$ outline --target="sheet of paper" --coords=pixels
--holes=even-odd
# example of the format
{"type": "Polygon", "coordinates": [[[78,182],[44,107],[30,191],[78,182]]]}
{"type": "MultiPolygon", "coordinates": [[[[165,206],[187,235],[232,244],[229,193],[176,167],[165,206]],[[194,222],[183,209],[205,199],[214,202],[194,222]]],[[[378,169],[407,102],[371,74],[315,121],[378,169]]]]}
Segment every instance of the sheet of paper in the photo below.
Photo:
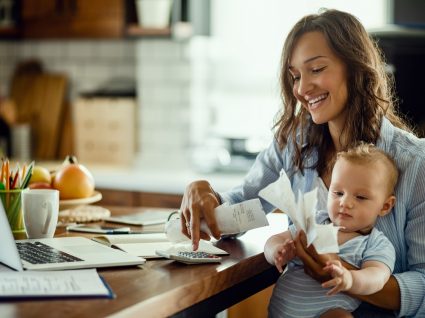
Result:
{"type": "Polygon", "coordinates": [[[159,258],[155,251],[159,249],[164,250],[169,248],[174,244],[171,242],[151,242],[149,243],[137,243],[119,244],[115,244],[116,247],[132,255],[145,258],[147,259],[152,258],[159,258]]]}
{"type": "Polygon", "coordinates": [[[270,184],[259,192],[259,196],[266,200],[279,209],[286,213],[292,221],[298,230],[302,230],[306,233],[308,245],[313,244],[318,253],[337,253],[339,250],[337,239],[338,227],[333,226],[333,224],[323,225],[317,225],[315,219],[317,196],[317,188],[303,195],[300,191],[298,194],[298,200],[295,200],[295,196],[292,190],[290,182],[285,172],[282,169],[279,179],[270,184]]]}
{"type": "Polygon", "coordinates": [[[316,224],[317,238],[312,242],[316,250],[319,254],[332,253],[339,253],[339,248],[337,240],[337,235],[339,227],[335,226],[331,223],[329,224],[316,224]]]}
{"type": "Polygon", "coordinates": [[[123,234],[103,235],[99,235],[92,238],[92,240],[96,241],[103,244],[112,245],[130,243],[138,243],[147,242],[145,243],[154,242],[165,242],[170,241],[165,233],[147,233],[145,234],[123,234]]]}
{"type": "Polygon", "coordinates": [[[105,285],[95,269],[86,269],[82,270],[50,271],[26,271],[22,272],[10,271],[0,271],[0,298],[5,297],[38,297],[87,296],[108,296],[112,293],[105,285]]]}

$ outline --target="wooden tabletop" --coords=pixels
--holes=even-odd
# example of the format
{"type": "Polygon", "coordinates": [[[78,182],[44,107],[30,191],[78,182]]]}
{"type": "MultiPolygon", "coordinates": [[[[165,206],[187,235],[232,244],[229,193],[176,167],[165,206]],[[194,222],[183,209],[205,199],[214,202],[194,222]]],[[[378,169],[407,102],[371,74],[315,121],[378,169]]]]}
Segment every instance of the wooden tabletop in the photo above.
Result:
{"type": "MultiPolygon", "coordinates": [[[[41,300],[6,302],[0,302],[0,312],[2,317],[103,317],[107,316],[120,317],[162,317],[175,316],[186,317],[211,316],[274,283],[278,276],[278,271],[267,263],[262,252],[266,239],[271,235],[286,228],[286,218],[281,214],[272,214],[267,217],[273,225],[253,230],[236,239],[229,239],[221,240],[215,245],[229,252],[230,256],[224,256],[221,264],[186,265],[168,260],[149,260],[139,267],[127,267],[102,269],[98,270],[116,295],[115,299],[41,300]]],[[[121,214],[124,210],[115,210],[117,214],[121,214]]]]}

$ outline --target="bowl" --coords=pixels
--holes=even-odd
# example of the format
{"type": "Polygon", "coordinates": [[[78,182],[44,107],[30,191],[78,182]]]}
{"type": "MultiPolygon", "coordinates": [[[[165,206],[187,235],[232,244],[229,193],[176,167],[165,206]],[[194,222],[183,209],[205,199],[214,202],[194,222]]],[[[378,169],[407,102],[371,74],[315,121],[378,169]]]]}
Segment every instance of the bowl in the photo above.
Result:
{"type": "Polygon", "coordinates": [[[100,201],[102,198],[102,194],[98,191],[94,191],[93,195],[89,197],[86,198],[76,199],[60,200],[59,205],[59,210],[62,210],[74,208],[81,205],[86,205],[100,201]]]}

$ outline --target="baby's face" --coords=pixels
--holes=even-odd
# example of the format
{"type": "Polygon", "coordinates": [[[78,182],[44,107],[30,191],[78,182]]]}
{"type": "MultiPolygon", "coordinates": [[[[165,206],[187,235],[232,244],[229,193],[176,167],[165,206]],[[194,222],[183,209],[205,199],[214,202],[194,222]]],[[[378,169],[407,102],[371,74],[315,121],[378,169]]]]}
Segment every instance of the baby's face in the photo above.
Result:
{"type": "Polygon", "coordinates": [[[330,218],[334,224],[346,228],[341,230],[347,232],[352,232],[359,231],[363,233],[368,233],[374,225],[378,216],[381,215],[386,201],[389,197],[387,193],[387,180],[384,165],[379,163],[367,164],[355,164],[340,157],[335,164],[332,174],[332,178],[328,196],[328,209],[330,218]]]}

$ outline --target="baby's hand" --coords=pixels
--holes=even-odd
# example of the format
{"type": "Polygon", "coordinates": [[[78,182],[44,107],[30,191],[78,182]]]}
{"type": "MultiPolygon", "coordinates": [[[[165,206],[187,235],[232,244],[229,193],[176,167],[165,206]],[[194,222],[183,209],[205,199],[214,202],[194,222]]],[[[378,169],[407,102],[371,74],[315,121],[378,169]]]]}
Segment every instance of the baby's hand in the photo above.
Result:
{"type": "Polygon", "coordinates": [[[295,256],[295,245],[293,240],[287,240],[283,243],[277,245],[274,254],[274,262],[276,267],[281,274],[283,271],[283,266],[287,264],[287,262],[294,258],[295,256]]]}
{"type": "Polygon", "coordinates": [[[352,286],[353,282],[353,278],[351,272],[342,266],[341,262],[337,260],[332,260],[327,262],[325,267],[323,269],[331,275],[334,278],[321,284],[323,288],[327,288],[334,287],[326,295],[333,295],[341,291],[345,291],[349,290],[352,286]]]}

